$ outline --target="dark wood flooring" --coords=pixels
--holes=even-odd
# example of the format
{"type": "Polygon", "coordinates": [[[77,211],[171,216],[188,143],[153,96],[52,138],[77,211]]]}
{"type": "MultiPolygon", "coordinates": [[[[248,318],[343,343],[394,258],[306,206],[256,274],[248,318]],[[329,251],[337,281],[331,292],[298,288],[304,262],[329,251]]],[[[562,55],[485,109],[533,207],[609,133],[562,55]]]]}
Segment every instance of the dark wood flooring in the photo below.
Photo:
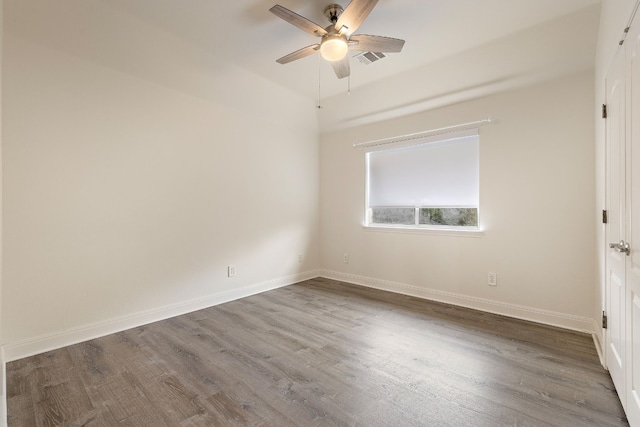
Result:
{"type": "Polygon", "coordinates": [[[9,363],[7,367],[7,395],[9,426],[246,426],[628,426],[608,373],[601,367],[590,336],[485,313],[322,279],[316,279],[9,363]]]}

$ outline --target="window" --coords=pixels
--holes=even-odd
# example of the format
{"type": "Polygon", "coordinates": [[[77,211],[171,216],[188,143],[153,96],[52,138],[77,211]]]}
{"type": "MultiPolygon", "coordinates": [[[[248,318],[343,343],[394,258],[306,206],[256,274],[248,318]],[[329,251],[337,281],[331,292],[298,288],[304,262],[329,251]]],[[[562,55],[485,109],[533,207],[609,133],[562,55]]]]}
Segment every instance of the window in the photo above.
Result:
{"type": "Polygon", "coordinates": [[[371,226],[434,228],[478,229],[479,183],[479,138],[477,129],[454,134],[425,137],[411,140],[410,145],[394,143],[393,147],[370,147],[366,155],[367,168],[366,225],[371,226]]]}

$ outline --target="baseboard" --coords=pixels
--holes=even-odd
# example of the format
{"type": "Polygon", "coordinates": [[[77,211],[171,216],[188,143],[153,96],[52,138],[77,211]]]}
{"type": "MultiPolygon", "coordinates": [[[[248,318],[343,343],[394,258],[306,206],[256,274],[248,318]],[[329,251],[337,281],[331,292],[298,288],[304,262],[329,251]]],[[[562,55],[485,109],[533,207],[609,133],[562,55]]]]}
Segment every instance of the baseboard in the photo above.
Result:
{"type": "MultiPolygon", "coordinates": [[[[576,331],[592,334],[598,353],[601,358],[602,347],[594,319],[469,296],[368,277],[321,269],[296,274],[250,285],[234,290],[221,292],[204,297],[104,321],[78,327],[4,345],[0,350],[0,354],[3,358],[2,364],[66,346],[162,320],[253,295],[299,282],[321,276],[327,278],[382,290],[484,311],[576,331]]],[[[0,403],[6,399],[0,399],[0,403]]]]}
{"type": "Polygon", "coordinates": [[[412,285],[328,270],[321,270],[320,276],[330,279],[347,282],[372,288],[460,306],[501,315],[590,334],[594,334],[594,319],[530,307],[464,295],[433,289],[419,287],[412,285]]]}
{"type": "Polygon", "coordinates": [[[4,361],[8,362],[107,335],[206,308],[282,287],[319,276],[320,270],[311,270],[305,272],[254,284],[228,291],[221,292],[200,298],[141,312],[122,317],[94,323],[13,343],[5,344],[0,351],[4,353],[4,361]]]}

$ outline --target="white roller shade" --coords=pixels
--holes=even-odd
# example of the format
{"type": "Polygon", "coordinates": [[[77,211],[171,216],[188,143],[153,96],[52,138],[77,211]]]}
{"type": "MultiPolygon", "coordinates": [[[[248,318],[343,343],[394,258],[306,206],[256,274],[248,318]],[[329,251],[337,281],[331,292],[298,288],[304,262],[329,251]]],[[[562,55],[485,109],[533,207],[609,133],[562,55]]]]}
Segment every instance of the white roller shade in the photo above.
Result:
{"type": "Polygon", "coordinates": [[[414,206],[435,207],[477,207],[479,198],[479,138],[476,130],[472,135],[449,137],[443,140],[412,145],[411,146],[374,151],[367,153],[368,165],[368,207],[414,206]]]}

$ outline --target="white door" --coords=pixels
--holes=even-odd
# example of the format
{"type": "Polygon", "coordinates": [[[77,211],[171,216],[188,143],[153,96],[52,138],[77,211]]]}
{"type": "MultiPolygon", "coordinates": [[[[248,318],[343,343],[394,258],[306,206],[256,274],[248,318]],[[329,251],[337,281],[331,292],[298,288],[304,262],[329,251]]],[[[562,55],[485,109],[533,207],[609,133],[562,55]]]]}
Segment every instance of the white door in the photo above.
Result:
{"type": "MultiPolygon", "coordinates": [[[[625,89],[625,59],[624,50],[619,51],[606,79],[607,112],[606,129],[607,157],[606,186],[608,221],[606,228],[606,240],[615,244],[625,239],[625,157],[624,153],[625,147],[626,96],[625,89]]],[[[626,395],[625,368],[626,364],[625,297],[625,273],[626,255],[615,248],[608,248],[606,263],[606,310],[608,318],[608,327],[606,335],[606,363],[621,401],[625,407],[626,395]]]]}
{"type": "Polygon", "coordinates": [[[629,249],[626,259],[626,298],[627,302],[626,351],[627,370],[626,407],[627,416],[631,425],[640,426],[640,251],[636,250],[640,247],[640,23],[633,23],[626,40],[628,77],[627,82],[629,95],[627,120],[628,126],[626,150],[625,202],[626,206],[626,243],[629,249]]]}

